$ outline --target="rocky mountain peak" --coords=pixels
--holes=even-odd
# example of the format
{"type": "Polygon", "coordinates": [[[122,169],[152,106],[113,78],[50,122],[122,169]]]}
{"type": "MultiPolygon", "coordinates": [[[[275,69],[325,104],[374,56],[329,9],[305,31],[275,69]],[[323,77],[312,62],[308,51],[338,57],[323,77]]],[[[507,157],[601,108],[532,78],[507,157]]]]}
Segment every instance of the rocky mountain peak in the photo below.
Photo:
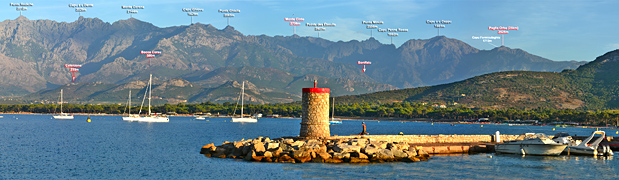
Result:
{"type": "Polygon", "coordinates": [[[31,21],[29,19],[22,15],[21,15],[15,19],[15,21],[20,22],[24,22],[31,21]]]}
{"type": "Polygon", "coordinates": [[[229,25],[225,27],[222,31],[226,33],[238,35],[243,35],[242,33],[236,30],[235,29],[233,26],[229,26],[229,25]]]}
{"type": "Polygon", "coordinates": [[[130,18],[125,20],[120,20],[113,23],[112,26],[116,28],[117,29],[121,29],[138,30],[142,31],[147,30],[159,29],[151,23],[146,22],[139,20],[135,18],[130,18]]]}

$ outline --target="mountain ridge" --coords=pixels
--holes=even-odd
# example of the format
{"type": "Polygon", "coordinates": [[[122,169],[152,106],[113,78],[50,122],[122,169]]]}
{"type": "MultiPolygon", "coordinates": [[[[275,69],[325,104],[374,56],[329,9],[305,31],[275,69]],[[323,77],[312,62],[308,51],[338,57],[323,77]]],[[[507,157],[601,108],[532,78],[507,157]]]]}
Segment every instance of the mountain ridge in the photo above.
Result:
{"type": "MultiPolygon", "coordinates": [[[[6,20],[0,23],[0,51],[4,56],[1,61],[13,60],[22,62],[23,69],[7,68],[8,71],[0,71],[0,75],[10,76],[10,71],[31,71],[29,76],[40,78],[18,87],[13,84],[23,81],[22,76],[10,82],[0,81],[0,86],[5,87],[6,91],[0,92],[0,96],[18,96],[64,85],[71,80],[70,73],[61,65],[68,64],[82,64],[80,71],[76,73],[78,82],[103,82],[107,84],[122,84],[141,79],[152,71],[160,78],[167,80],[186,76],[193,73],[207,73],[220,68],[233,67],[245,67],[268,68],[289,73],[294,77],[314,75],[342,82],[361,84],[366,85],[353,88],[349,84],[347,89],[355,89],[349,94],[358,94],[362,92],[387,90],[393,88],[416,87],[451,82],[499,69],[492,63],[485,63],[488,59],[478,61],[486,67],[484,71],[478,70],[463,71],[462,61],[476,58],[472,55],[480,51],[461,41],[441,36],[425,40],[411,40],[399,47],[389,44],[383,44],[372,38],[360,41],[335,42],[316,37],[286,36],[244,35],[230,25],[220,30],[209,24],[196,24],[161,28],[135,18],[117,21],[110,24],[97,18],[80,18],[73,22],[58,22],[50,20],[30,20],[24,17],[20,17],[15,20],[6,20]],[[142,50],[158,50],[164,52],[155,58],[146,58],[138,53],[142,50]],[[373,62],[364,74],[356,63],[359,59],[373,62]]],[[[519,52],[521,58],[503,58],[510,66],[503,69],[519,69],[536,70],[535,67],[547,67],[543,70],[559,71],[566,67],[577,66],[583,62],[556,62],[548,60],[547,65],[539,66],[537,61],[525,62],[530,64],[517,63],[522,59],[531,59],[530,54],[519,52]]],[[[499,52],[498,55],[485,55],[491,57],[500,57],[505,52],[499,52]]]]}
{"type": "Polygon", "coordinates": [[[451,83],[439,85],[379,92],[357,95],[338,97],[338,101],[344,103],[377,103],[404,102],[428,103],[439,105],[460,105],[473,108],[490,109],[507,109],[511,108],[525,110],[549,108],[556,109],[575,109],[586,110],[619,109],[619,73],[615,70],[619,68],[619,49],[605,53],[592,61],[573,70],[565,70],[561,72],[506,71],[487,74],[451,83]]]}

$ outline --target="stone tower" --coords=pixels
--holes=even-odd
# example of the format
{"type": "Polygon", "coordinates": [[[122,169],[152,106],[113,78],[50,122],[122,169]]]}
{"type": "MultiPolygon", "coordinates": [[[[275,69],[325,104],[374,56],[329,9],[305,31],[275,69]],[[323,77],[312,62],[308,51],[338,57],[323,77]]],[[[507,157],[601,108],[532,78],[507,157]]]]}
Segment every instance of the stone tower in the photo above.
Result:
{"type": "Polygon", "coordinates": [[[328,137],[330,136],[329,121],[329,100],[330,88],[317,88],[317,81],[314,81],[314,88],[302,88],[302,119],[300,133],[300,137],[313,138],[328,137]]]}

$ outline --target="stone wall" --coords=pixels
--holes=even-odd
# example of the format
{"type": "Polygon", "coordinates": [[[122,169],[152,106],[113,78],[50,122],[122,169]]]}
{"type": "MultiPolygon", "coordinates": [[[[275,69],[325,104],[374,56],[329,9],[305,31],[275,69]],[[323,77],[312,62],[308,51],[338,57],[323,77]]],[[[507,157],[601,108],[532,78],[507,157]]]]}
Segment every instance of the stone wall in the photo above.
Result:
{"type": "MultiPolygon", "coordinates": [[[[410,143],[463,143],[486,142],[494,142],[494,135],[368,135],[362,136],[355,135],[351,136],[333,136],[329,139],[345,139],[350,138],[361,137],[369,139],[373,141],[403,142],[410,143]]],[[[507,141],[514,140],[520,135],[501,135],[501,141],[507,141]]]]}
{"type": "MultiPolygon", "coordinates": [[[[300,133],[301,137],[315,138],[322,137],[330,137],[329,120],[329,93],[318,93],[304,92],[302,96],[302,119],[300,133]]],[[[321,89],[319,88],[307,88],[310,89],[321,89]]]]}

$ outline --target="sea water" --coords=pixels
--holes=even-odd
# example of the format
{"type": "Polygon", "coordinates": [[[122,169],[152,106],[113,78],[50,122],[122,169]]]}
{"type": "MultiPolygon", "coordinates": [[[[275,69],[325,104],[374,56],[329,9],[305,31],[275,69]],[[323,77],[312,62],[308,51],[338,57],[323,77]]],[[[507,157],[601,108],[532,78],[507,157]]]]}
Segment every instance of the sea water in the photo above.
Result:
{"type": "MultiPolygon", "coordinates": [[[[325,178],[348,179],[402,179],[406,178],[457,179],[574,179],[578,178],[595,179],[619,179],[619,161],[616,157],[558,156],[554,157],[509,155],[486,153],[472,155],[434,156],[427,162],[404,163],[400,162],[362,165],[354,164],[331,164],[313,163],[293,164],[249,162],[233,159],[208,158],[198,153],[201,147],[209,143],[219,145],[225,141],[238,141],[242,139],[252,139],[260,136],[273,138],[298,135],[301,119],[259,119],[259,123],[232,123],[229,118],[208,118],[204,120],[196,120],[190,117],[171,117],[169,123],[146,123],[122,121],[121,116],[91,116],[92,122],[86,122],[86,116],[76,115],[74,120],[56,120],[50,115],[18,115],[4,114],[4,118],[0,118],[0,179],[76,178],[81,179],[215,179],[299,179],[303,178],[316,179],[325,178]]],[[[529,132],[541,132],[551,135],[557,132],[566,132],[586,137],[594,130],[574,127],[562,128],[555,127],[491,125],[465,124],[422,123],[391,121],[366,121],[367,130],[371,135],[420,134],[494,134],[497,130],[504,134],[519,134],[529,132]]],[[[332,135],[346,135],[357,134],[362,130],[361,121],[346,121],[342,124],[330,126],[332,135]]],[[[610,135],[615,137],[616,130],[605,130],[610,135]]]]}

